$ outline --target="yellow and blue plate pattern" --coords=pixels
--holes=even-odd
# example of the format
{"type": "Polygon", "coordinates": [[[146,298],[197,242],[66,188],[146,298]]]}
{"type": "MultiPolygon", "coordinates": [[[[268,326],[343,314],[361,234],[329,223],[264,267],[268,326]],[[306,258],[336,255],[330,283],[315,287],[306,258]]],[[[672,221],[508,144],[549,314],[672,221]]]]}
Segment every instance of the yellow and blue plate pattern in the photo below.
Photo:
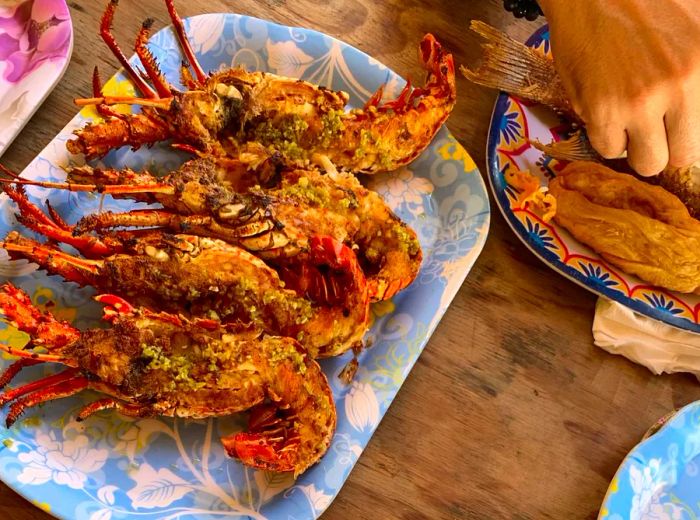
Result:
{"type": "MultiPolygon", "coordinates": [[[[539,258],[555,270],[595,293],[621,303],[642,314],[690,331],[700,332],[700,296],[683,294],[654,287],[608,264],[596,253],[576,240],[565,230],[553,222],[545,223],[527,207],[519,203],[517,190],[506,182],[505,173],[510,170],[527,170],[540,178],[543,186],[563,168],[564,164],[545,156],[530,144],[536,139],[545,144],[560,139],[567,126],[553,111],[501,93],[496,102],[491,121],[487,146],[488,177],[498,206],[512,229],[539,258]]],[[[527,44],[546,54],[550,53],[548,26],[544,26],[533,34],[527,44]]]]}

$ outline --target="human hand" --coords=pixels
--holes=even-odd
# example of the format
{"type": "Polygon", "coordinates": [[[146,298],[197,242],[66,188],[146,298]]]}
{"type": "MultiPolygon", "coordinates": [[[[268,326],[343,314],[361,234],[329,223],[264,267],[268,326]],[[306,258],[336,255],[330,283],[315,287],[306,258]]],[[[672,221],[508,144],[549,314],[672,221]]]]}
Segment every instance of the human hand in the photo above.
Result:
{"type": "Polygon", "coordinates": [[[605,158],[620,157],[626,151],[630,166],[643,176],[656,175],[668,165],[679,167],[689,165],[700,159],[700,0],[539,0],[550,25],[552,51],[557,69],[574,109],[585,123],[591,144],[605,158]]]}

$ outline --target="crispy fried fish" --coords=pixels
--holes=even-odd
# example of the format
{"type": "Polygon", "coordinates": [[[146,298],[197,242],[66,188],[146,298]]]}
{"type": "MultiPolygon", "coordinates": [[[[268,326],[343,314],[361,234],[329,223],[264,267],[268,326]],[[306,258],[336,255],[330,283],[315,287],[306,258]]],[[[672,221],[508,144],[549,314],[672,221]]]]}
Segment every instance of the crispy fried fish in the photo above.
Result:
{"type": "Polygon", "coordinates": [[[616,172],[600,164],[591,162],[578,162],[569,164],[549,185],[549,191],[557,200],[557,210],[554,220],[572,234],[576,239],[592,248],[610,263],[654,285],[679,292],[700,294],[700,222],[692,217],[681,200],[661,187],[647,184],[630,175],[616,172]]]}

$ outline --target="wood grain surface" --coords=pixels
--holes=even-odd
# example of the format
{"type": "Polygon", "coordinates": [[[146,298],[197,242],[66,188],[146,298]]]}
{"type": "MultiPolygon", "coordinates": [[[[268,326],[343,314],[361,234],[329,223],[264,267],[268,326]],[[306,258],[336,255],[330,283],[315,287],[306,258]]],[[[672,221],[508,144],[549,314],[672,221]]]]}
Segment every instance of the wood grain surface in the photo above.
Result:
{"type": "MultiPolygon", "coordinates": [[[[358,518],[445,519],[560,519],[595,518],[608,484],[624,456],[659,417],[700,397],[700,385],[690,376],[658,377],[626,360],[605,353],[592,344],[591,325],[596,297],[553,272],[530,253],[513,234],[492,202],[492,225],[487,245],[340,493],[323,517],[327,520],[358,518]]],[[[457,64],[473,64],[478,54],[478,39],[467,31],[469,19],[482,19],[523,40],[543,22],[517,21],[503,10],[501,0],[277,0],[179,0],[177,4],[183,16],[209,12],[238,12],[282,23],[320,30],[358,47],[405,76],[422,77],[416,58],[416,45],[425,32],[433,32],[454,55],[457,64]]],[[[97,36],[98,21],[106,0],[73,0],[69,2],[76,34],[73,58],[64,78],[2,159],[5,165],[20,171],[77,112],[71,98],[89,95],[91,69],[97,63],[106,79],[116,70],[116,62],[97,36]]],[[[447,125],[483,170],[486,133],[496,93],[458,79],[458,104],[447,125]]],[[[162,0],[122,0],[114,31],[119,41],[130,42],[143,18],[154,17],[157,30],[169,21],[162,0]]],[[[0,519],[33,520],[50,518],[0,483],[0,519]]]]}

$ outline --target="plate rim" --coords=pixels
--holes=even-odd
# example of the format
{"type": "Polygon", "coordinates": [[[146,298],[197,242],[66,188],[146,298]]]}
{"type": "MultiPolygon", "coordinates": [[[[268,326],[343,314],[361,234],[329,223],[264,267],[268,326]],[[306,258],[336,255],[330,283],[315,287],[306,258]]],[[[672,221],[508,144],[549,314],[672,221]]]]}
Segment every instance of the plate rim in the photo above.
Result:
{"type": "MultiPolygon", "coordinates": [[[[502,215],[513,232],[536,258],[554,271],[599,297],[603,297],[617,302],[651,319],[684,330],[700,334],[700,323],[696,323],[684,318],[661,312],[656,307],[638,300],[634,300],[617,291],[611,291],[590,285],[581,273],[559,261],[548,259],[544,252],[538,245],[534,244],[530,236],[519,229],[520,223],[506,205],[508,202],[503,190],[498,189],[497,177],[500,173],[498,166],[498,157],[496,151],[499,129],[495,124],[497,114],[509,100],[512,96],[503,91],[499,91],[498,96],[494,104],[489,125],[486,147],[486,163],[487,175],[491,192],[502,215]]],[[[529,47],[541,41],[543,34],[549,31],[549,24],[544,24],[532,33],[526,42],[529,47]]],[[[665,289],[654,286],[656,290],[665,289]]],[[[601,256],[601,261],[607,264],[601,256]]],[[[668,290],[671,294],[676,292],[668,290]]]]}
{"type": "MultiPolygon", "coordinates": [[[[609,484],[599,510],[597,519],[602,520],[610,516],[610,512],[607,507],[613,498],[618,493],[613,489],[618,481],[619,482],[621,476],[627,475],[631,466],[632,461],[634,461],[640,451],[651,446],[658,445],[663,446],[667,439],[676,436],[687,437],[688,433],[688,427],[683,425],[676,424],[686,422],[686,417],[700,408],[700,400],[689,403],[674,412],[672,416],[654,433],[648,437],[642,439],[631,448],[622,460],[609,484]]],[[[615,510],[613,513],[618,514],[615,510]]]]}
{"type": "MultiPolygon", "coordinates": [[[[484,205],[483,209],[463,220],[463,222],[474,223],[477,234],[474,244],[467,252],[458,258],[470,257],[469,261],[464,263],[463,267],[457,276],[450,279],[453,283],[445,288],[444,306],[439,306],[433,314],[423,340],[421,350],[409,364],[405,365],[406,375],[400,382],[387,402],[386,409],[373,429],[361,452],[365,450],[412,370],[430,341],[432,336],[484,249],[491,226],[491,205],[484,177],[468,151],[452,133],[446,124],[442,124],[447,137],[452,138],[458,147],[462,149],[474,166],[472,170],[460,169],[459,177],[472,175],[477,177],[478,194],[484,205]]],[[[214,12],[212,13],[202,13],[183,18],[183,21],[188,22],[201,17],[237,17],[285,29],[302,31],[338,44],[354,51],[383,67],[390,73],[395,75],[405,82],[405,79],[381,61],[355,46],[340,39],[315,29],[285,24],[245,14],[233,12],[214,12]]],[[[4,470],[0,467],[0,480],[14,492],[20,495],[32,505],[38,507],[33,501],[37,498],[26,492],[34,488],[26,485],[18,485],[5,476],[4,470]]],[[[357,462],[344,477],[332,499],[322,510],[314,510],[315,518],[320,517],[337,497],[357,462]]],[[[28,166],[65,130],[61,129],[33,158],[28,166]]],[[[173,25],[168,23],[150,37],[152,38],[162,31],[172,31],[173,25]]],[[[57,512],[43,510],[48,514],[57,518],[68,518],[57,512]]],[[[121,67],[115,71],[114,76],[124,72],[121,67]]],[[[74,31],[71,31],[71,54],[72,52],[74,31]]],[[[124,518],[132,518],[131,514],[127,511],[124,518]]],[[[78,115],[78,111],[71,120],[78,115]]],[[[427,146],[432,146],[434,141],[427,146]]],[[[133,59],[133,54],[129,59],[133,59]]]]}

